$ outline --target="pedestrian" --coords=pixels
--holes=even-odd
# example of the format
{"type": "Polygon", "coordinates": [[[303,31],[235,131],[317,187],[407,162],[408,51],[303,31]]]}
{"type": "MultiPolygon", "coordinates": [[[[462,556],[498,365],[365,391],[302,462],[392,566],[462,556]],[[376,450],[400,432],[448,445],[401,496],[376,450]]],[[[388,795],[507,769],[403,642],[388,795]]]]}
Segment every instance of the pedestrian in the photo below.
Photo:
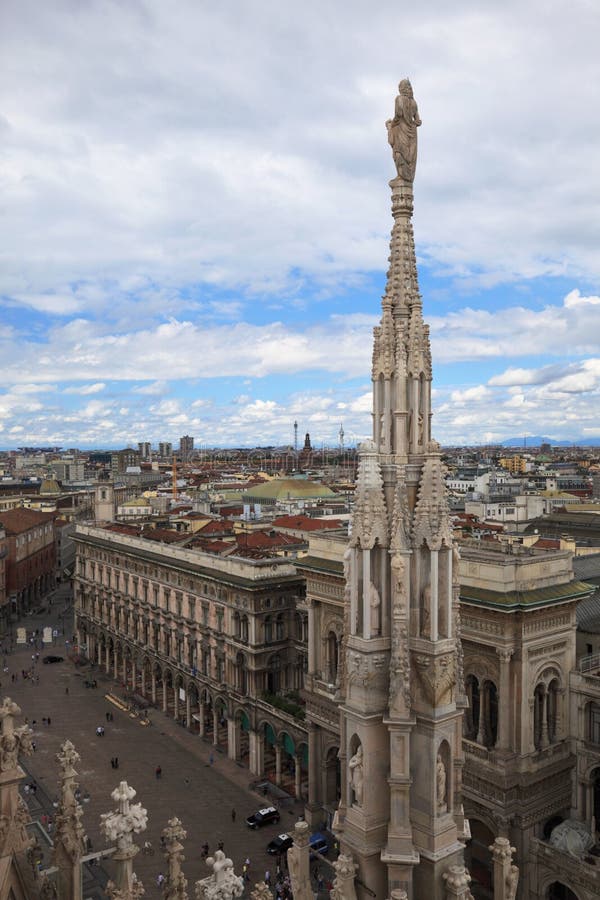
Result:
{"type": "Polygon", "coordinates": [[[209,762],[210,766],[212,766],[214,762],[214,754],[211,750],[209,757],[209,762]]]}
{"type": "Polygon", "coordinates": [[[222,851],[223,853],[224,849],[224,841],[222,840],[218,842],[218,850],[222,851]]]}
{"type": "Polygon", "coordinates": [[[110,713],[108,710],[106,713],[106,721],[109,722],[110,720],[110,713]]]}
{"type": "Polygon", "coordinates": [[[51,718],[49,717],[47,717],[47,725],[50,726],[51,724],[51,718]]]}
{"type": "Polygon", "coordinates": [[[269,869],[265,871],[264,881],[266,885],[270,887],[271,881],[271,875],[269,869]]]}
{"type": "Polygon", "coordinates": [[[46,726],[47,722],[47,721],[46,717],[43,717],[42,720],[43,725],[46,726]]]}
{"type": "Polygon", "coordinates": [[[236,819],[236,812],[235,808],[232,808],[231,815],[232,823],[235,823],[236,819]]]}
{"type": "Polygon", "coordinates": [[[162,769],[160,765],[156,767],[155,771],[155,775],[156,779],[161,779],[162,773],[162,769]]]}
{"type": "Polygon", "coordinates": [[[119,764],[118,757],[115,757],[114,760],[114,768],[117,769],[119,768],[119,764]]]}
{"type": "Polygon", "coordinates": [[[209,846],[208,842],[205,842],[202,846],[202,850],[201,855],[204,859],[208,856],[209,850],[209,846]]]}
{"type": "Polygon", "coordinates": [[[113,756],[110,760],[111,768],[115,769],[115,761],[113,756]]]}
{"type": "Polygon", "coordinates": [[[160,888],[163,886],[165,879],[165,875],[161,872],[159,872],[157,876],[156,882],[158,887],[160,888]]]}
{"type": "Polygon", "coordinates": [[[317,881],[318,890],[321,891],[324,889],[324,879],[323,875],[319,872],[318,876],[317,881]]]}
{"type": "Polygon", "coordinates": [[[65,687],[65,694],[68,695],[69,693],[69,688],[67,687],[65,687]]]}

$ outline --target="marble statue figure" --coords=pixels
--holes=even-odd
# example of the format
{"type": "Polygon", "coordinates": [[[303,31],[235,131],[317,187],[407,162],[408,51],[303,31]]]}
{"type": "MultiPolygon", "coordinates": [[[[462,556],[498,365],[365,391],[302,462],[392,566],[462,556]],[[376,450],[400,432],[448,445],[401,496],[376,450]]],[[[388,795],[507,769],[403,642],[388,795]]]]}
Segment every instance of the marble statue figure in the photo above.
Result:
{"type": "Polygon", "coordinates": [[[396,98],[394,118],[386,122],[388,133],[388,140],[392,148],[394,160],[397,170],[398,176],[406,182],[412,184],[415,176],[417,153],[417,127],[422,124],[413,95],[412,87],[408,79],[403,79],[399,85],[399,94],[396,98]]]}

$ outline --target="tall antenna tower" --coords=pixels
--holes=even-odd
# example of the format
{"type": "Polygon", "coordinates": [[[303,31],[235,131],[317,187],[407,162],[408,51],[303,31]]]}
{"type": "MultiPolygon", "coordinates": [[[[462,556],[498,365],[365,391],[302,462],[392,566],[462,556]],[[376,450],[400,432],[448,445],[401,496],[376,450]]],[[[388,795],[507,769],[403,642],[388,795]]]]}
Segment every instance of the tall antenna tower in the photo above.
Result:
{"type": "Polygon", "coordinates": [[[294,451],[297,455],[298,449],[298,424],[296,420],[294,423],[294,451]]]}
{"type": "Polygon", "coordinates": [[[342,453],[344,450],[344,436],[343,423],[340,424],[339,435],[339,448],[342,453]]]}

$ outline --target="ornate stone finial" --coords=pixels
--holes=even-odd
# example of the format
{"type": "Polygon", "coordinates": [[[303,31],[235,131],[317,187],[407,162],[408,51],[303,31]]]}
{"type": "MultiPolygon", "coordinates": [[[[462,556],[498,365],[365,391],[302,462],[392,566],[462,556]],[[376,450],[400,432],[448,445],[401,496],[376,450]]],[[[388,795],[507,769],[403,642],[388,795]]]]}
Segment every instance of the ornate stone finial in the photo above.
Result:
{"type": "Polygon", "coordinates": [[[133,878],[133,883],[129,889],[121,889],[112,881],[108,881],[106,888],[107,896],[112,900],[137,900],[144,895],[145,890],[142,884],[134,873],[133,878]]]}
{"type": "Polygon", "coordinates": [[[393,152],[393,156],[399,178],[409,184],[413,183],[415,175],[417,156],[417,128],[422,124],[414,98],[412,87],[408,79],[403,79],[399,85],[399,93],[395,101],[395,114],[393,119],[385,121],[388,134],[388,140],[393,152]]]}
{"type": "Polygon", "coordinates": [[[118,805],[117,810],[101,815],[101,830],[109,842],[116,843],[117,849],[112,858],[117,862],[117,873],[116,882],[113,886],[114,890],[121,893],[108,894],[116,900],[128,900],[141,896],[144,888],[133,872],[133,860],[139,851],[133,840],[133,835],[144,831],[147,826],[147,811],[139,803],[131,805],[131,801],[136,795],[136,791],[123,780],[110,796],[118,805]]]}
{"type": "Polygon", "coordinates": [[[336,875],[330,897],[334,900],[356,900],[355,877],[358,866],[354,861],[351,855],[341,853],[333,863],[333,867],[335,871],[336,875]]]}
{"type": "Polygon", "coordinates": [[[270,889],[265,882],[261,882],[256,884],[250,895],[251,900],[272,900],[272,893],[270,889]]]}
{"type": "Polygon", "coordinates": [[[456,900],[457,897],[461,900],[473,900],[473,896],[469,888],[471,877],[465,866],[451,866],[442,876],[446,885],[446,896],[447,900],[456,900]]]}
{"type": "Polygon", "coordinates": [[[240,876],[235,876],[232,859],[226,857],[223,851],[217,850],[214,855],[206,860],[207,865],[212,869],[212,874],[206,878],[195,882],[195,894],[196,900],[232,900],[242,896],[244,889],[244,879],[240,876]]]}
{"type": "Polygon", "coordinates": [[[187,834],[178,818],[174,817],[168,821],[168,826],[161,832],[165,842],[165,857],[168,863],[169,872],[163,888],[163,899],[168,900],[187,900],[187,881],[181,869],[181,865],[184,860],[182,841],[186,838],[187,834]]]}
{"type": "Polygon", "coordinates": [[[18,758],[19,754],[30,755],[33,751],[31,741],[32,731],[28,726],[24,725],[18,728],[14,728],[14,717],[21,715],[21,708],[7,696],[0,707],[0,722],[1,726],[0,739],[0,772],[6,772],[16,769],[18,765],[18,758]]]}

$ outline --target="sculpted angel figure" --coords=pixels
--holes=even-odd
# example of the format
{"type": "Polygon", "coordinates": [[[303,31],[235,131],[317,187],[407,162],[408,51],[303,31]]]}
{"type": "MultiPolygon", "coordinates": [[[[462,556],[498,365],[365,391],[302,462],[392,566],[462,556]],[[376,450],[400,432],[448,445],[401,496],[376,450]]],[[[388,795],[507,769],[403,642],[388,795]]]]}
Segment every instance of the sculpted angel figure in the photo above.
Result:
{"type": "Polygon", "coordinates": [[[403,79],[399,85],[399,94],[396,98],[394,118],[386,122],[388,133],[388,140],[391,145],[398,175],[404,181],[412,184],[415,175],[417,154],[417,127],[422,124],[413,95],[412,87],[408,79],[403,79]]]}

